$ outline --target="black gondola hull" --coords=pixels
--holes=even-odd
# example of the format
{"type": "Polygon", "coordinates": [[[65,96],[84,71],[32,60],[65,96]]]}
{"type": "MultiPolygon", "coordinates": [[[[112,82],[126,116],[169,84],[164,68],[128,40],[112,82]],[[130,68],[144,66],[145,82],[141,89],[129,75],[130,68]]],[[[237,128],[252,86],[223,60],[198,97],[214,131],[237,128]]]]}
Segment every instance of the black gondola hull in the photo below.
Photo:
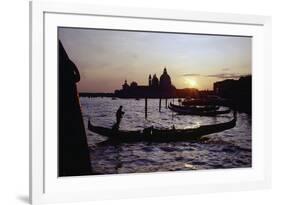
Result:
{"type": "Polygon", "coordinates": [[[115,130],[108,128],[97,126],[93,126],[89,120],[88,125],[88,129],[93,132],[108,137],[108,139],[100,144],[111,144],[126,143],[149,142],[159,142],[157,143],[166,142],[189,141],[196,141],[200,140],[202,136],[219,132],[230,129],[236,126],[236,117],[228,122],[211,125],[204,125],[197,128],[183,129],[161,129],[147,128],[141,131],[129,131],[115,130]]]}

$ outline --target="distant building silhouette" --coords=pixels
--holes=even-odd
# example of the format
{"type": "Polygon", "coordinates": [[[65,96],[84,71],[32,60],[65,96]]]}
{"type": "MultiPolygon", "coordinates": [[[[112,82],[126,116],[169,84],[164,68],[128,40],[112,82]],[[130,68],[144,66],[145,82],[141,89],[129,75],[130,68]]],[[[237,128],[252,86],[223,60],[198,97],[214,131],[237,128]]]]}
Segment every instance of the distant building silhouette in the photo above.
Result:
{"type": "Polygon", "coordinates": [[[124,91],[128,90],[130,87],[127,83],[127,80],[125,80],[124,84],[122,86],[124,91]]]}
{"type": "Polygon", "coordinates": [[[214,92],[219,95],[226,97],[230,97],[232,95],[231,93],[236,86],[237,82],[237,80],[231,79],[227,79],[222,81],[216,82],[214,84],[214,92]]]}
{"type": "Polygon", "coordinates": [[[241,77],[237,80],[232,79],[228,79],[223,81],[215,82],[214,85],[214,93],[219,96],[224,98],[229,99],[236,105],[239,111],[243,111],[247,113],[251,113],[252,109],[252,76],[250,75],[248,76],[241,77]]]}
{"type": "Polygon", "coordinates": [[[130,85],[131,88],[136,88],[138,86],[137,82],[133,81],[130,85]]]}
{"type": "Polygon", "coordinates": [[[171,79],[167,72],[166,68],[165,66],[163,73],[160,77],[160,89],[163,90],[167,90],[173,87],[171,81],[171,79]]]}
{"type": "Polygon", "coordinates": [[[176,89],[176,88],[172,83],[171,77],[169,75],[167,71],[166,67],[165,67],[161,76],[160,77],[160,81],[154,73],[152,78],[150,73],[148,79],[148,85],[138,85],[137,82],[133,81],[129,86],[126,79],[124,83],[121,90],[117,90],[115,91],[115,95],[116,97],[125,98],[142,98],[146,97],[153,98],[163,98],[184,97],[198,95],[198,90],[196,89],[184,88],[186,89],[176,89]]]}
{"type": "Polygon", "coordinates": [[[157,74],[154,74],[152,80],[151,86],[154,88],[158,88],[159,86],[159,81],[156,75],[157,74]]]}

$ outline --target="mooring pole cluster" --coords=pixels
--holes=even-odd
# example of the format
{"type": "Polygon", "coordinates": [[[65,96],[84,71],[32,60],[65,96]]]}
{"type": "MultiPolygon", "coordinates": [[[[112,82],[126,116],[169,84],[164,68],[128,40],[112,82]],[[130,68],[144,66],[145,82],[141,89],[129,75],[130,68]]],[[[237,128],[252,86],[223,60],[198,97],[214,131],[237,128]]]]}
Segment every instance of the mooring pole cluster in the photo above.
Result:
{"type": "MultiPolygon", "coordinates": [[[[149,98],[145,97],[145,119],[147,119],[148,114],[147,111],[148,113],[147,109],[148,103],[148,99],[149,98]]],[[[162,99],[160,96],[159,101],[159,112],[161,112],[162,103],[162,99]]],[[[168,106],[168,98],[165,98],[165,107],[167,110],[168,106]]]]}

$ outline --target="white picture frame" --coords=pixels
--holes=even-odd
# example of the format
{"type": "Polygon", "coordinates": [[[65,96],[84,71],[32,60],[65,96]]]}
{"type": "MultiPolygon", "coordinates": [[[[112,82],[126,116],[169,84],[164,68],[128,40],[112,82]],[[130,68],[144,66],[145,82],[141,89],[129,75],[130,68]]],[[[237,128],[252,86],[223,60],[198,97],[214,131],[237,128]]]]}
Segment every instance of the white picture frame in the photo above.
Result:
{"type": "Polygon", "coordinates": [[[43,2],[30,2],[30,11],[30,118],[30,203],[35,204],[54,202],[66,202],[133,197],[155,196],[242,190],[269,188],[271,183],[271,109],[265,109],[271,107],[271,18],[263,16],[194,12],[179,10],[145,9],[101,6],[86,4],[43,2]],[[253,82],[253,168],[241,169],[159,173],[110,175],[100,176],[66,177],[62,178],[57,177],[57,114],[57,97],[56,93],[57,85],[57,26],[104,28],[142,30],[218,34],[233,35],[244,35],[253,37],[253,60],[252,64],[253,82]]]}

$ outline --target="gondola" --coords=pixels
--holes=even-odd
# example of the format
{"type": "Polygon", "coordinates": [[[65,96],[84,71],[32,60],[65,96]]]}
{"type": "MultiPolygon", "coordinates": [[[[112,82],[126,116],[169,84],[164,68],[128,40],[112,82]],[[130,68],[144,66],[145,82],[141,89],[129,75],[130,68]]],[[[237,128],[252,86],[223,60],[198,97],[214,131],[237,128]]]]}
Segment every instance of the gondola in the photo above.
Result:
{"type": "Polygon", "coordinates": [[[149,142],[159,142],[157,143],[166,142],[189,141],[196,141],[200,140],[202,136],[219,132],[230,129],[236,126],[236,112],[233,119],[227,122],[217,124],[209,125],[203,125],[196,128],[180,129],[174,129],[176,128],[168,129],[157,129],[152,127],[141,130],[133,131],[120,130],[116,130],[109,128],[99,126],[95,126],[91,124],[90,119],[88,122],[88,129],[93,132],[105,136],[109,138],[105,141],[104,141],[99,144],[111,144],[126,143],[149,142]]]}
{"type": "Polygon", "coordinates": [[[169,105],[168,108],[173,111],[177,113],[177,114],[184,115],[191,115],[208,116],[215,116],[221,114],[226,114],[231,112],[231,109],[219,110],[205,110],[189,109],[183,108],[179,106],[177,107],[169,105]]]}
{"type": "Polygon", "coordinates": [[[184,106],[198,106],[215,105],[226,106],[230,107],[228,106],[233,106],[233,104],[230,100],[224,99],[193,99],[189,100],[185,100],[180,103],[184,106]]]}
{"type": "Polygon", "coordinates": [[[168,104],[171,106],[169,107],[177,108],[189,111],[214,111],[219,109],[220,107],[216,105],[212,105],[198,106],[188,106],[176,105],[172,103],[168,104]]]}

